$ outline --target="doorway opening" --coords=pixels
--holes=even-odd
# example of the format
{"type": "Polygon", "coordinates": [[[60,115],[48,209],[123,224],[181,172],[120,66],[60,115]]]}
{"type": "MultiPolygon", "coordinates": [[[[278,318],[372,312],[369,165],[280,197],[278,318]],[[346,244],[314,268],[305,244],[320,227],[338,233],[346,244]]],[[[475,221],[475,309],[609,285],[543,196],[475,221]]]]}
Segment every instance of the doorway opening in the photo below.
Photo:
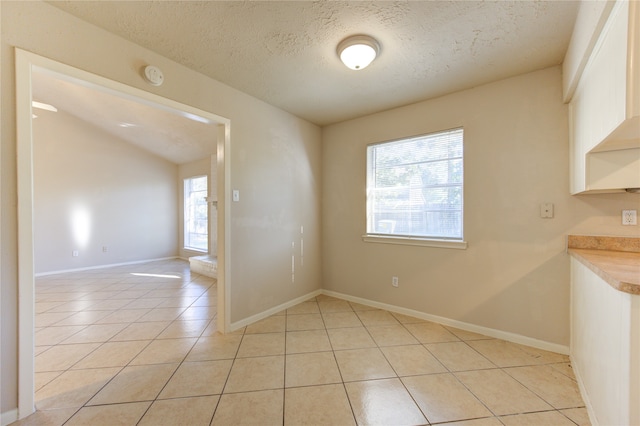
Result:
{"type": "MultiPolygon", "coordinates": [[[[18,310],[18,355],[19,359],[18,380],[18,418],[23,418],[34,412],[34,363],[35,292],[34,285],[36,273],[34,234],[34,134],[33,123],[35,111],[32,106],[35,80],[39,76],[53,79],[64,85],[72,85],[80,90],[90,90],[124,100],[142,107],[160,112],[164,114],[207,124],[208,133],[206,137],[209,146],[214,154],[210,155],[212,178],[214,192],[208,201],[216,204],[217,220],[210,220],[209,228],[217,237],[216,252],[218,264],[217,277],[217,299],[218,331],[224,332],[229,328],[228,293],[229,277],[225,273],[229,259],[225,254],[230,252],[228,246],[229,204],[225,202],[229,193],[229,178],[230,174],[228,156],[230,141],[230,120],[202,110],[74,68],[16,48],[16,97],[18,172],[18,310]]],[[[109,247],[103,246],[102,250],[105,254],[109,247]]],[[[77,254],[75,249],[69,256],[77,254]]]]}

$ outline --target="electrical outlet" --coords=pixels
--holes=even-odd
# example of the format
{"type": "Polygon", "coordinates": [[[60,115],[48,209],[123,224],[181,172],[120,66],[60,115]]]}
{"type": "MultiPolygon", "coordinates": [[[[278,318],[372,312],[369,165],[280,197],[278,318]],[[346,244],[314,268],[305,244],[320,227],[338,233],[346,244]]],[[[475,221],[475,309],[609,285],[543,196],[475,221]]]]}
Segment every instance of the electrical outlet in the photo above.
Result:
{"type": "Polygon", "coordinates": [[[393,276],[392,279],[392,286],[397,287],[399,286],[399,280],[397,276],[393,276]]]}
{"type": "Polygon", "coordinates": [[[554,207],[553,203],[544,203],[540,205],[540,217],[543,218],[553,218],[554,216],[554,207]]]}
{"type": "Polygon", "coordinates": [[[622,225],[637,225],[637,210],[623,210],[622,213],[622,225]]]}
{"type": "Polygon", "coordinates": [[[72,256],[74,257],[78,257],[79,255],[79,254],[78,250],[73,250],[72,252],[72,256]]]}
{"type": "Polygon", "coordinates": [[[104,253],[108,252],[108,246],[104,246],[103,245],[102,250],[104,253]]]}

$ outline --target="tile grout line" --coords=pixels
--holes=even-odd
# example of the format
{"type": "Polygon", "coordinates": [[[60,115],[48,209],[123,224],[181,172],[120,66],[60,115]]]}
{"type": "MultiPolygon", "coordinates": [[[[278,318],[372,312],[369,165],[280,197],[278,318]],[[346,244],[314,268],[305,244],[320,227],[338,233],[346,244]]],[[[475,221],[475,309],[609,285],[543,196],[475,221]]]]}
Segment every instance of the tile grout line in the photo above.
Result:
{"type": "Polygon", "coordinates": [[[285,424],[286,416],[286,406],[287,372],[287,360],[288,352],[287,354],[288,331],[289,315],[288,310],[285,310],[284,317],[285,315],[284,334],[284,348],[283,371],[283,379],[282,402],[282,418],[281,422],[282,426],[286,425],[285,424]]]}
{"type": "Polygon", "coordinates": [[[229,381],[230,376],[237,359],[238,354],[246,333],[246,327],[243,327],[241,336],[240,341],[233,357],[231,360],[232,361],[224,383],[220,391],[220,394],[217,402],[212,414],[211,418],[210,425],[212,425],[216,414],[221,404],[223,396],[226,394],[225,391],[229,381]]]}
{"type": "MultiPolygon", "coordinates": [[[[504,374],[518,383],[534,395],[549,405],[553,409],[547,410],[543,410],[528,412],[525,414],[553,412],[554,411],[558,412],[565,418],[573,422],[569,417],[551,404],[519,380],[507,372],[508,368],[530,367],[547,366],[560,376],[568,378],[574,382],[576,381],[558,368],[554,368],[554,365],[564,364],[564,362],[544,362],[540,364],[527,364],[504,367],[496,366],[489,370],[501,370],[504,374]]],[[[349,303],[350,310],[345,312],[351,312],[357,317],[361,327],[365,330],[367,334],[375,346],[374,347],[382,354],[384,359],[390,366],[395,375],[395,378],[399,379],[404,389],[409,395],[411,399],[428,422],[428,418],[422,410],[402,379],[409,376],[400,376],[397,369],[393,365],[383,350],[383,348],[398,346],[408,346],[402,344],[383,346],[373,338],[370,327],[383,326],[383,324],[376,325],[374,322],[368,326],[363,323],[358,313],[350,302],[346,302],[349,303]]],[[[141,422],[149,411],[160,395],[168,385],[170,381],[174,378],[178,371],[187,361],[188,356],[192,353],[195,347],[213,322],[217,320],[216,315],[213,318],[207,319],[207,323],[200,331],[197,337],[189,336],[195,339],[194,343],[177,364],[177,367],[166,381],[157,394],[152,400],[142,402],[149,402],[148,406],[139,418],[137,423],[141,422]]],[[[189,321],[189,319],[181,318],[185,313],[187,309],[192,308],[201,295],[194,298],[188,306],[184,307],[179,316],[173,319],[152,339],[150,339],[148,344],[144,347],[135,355],[129,361],[126,366],[120,368],[120,370],[113,376],[94,394],[86,402],[91,401],[95,396],[128,366],[154,341],[187,338],[182,336],[159,339],[158,337],[174,324],[180,321],[189,321]]],[[[341,311],[323,313],[320,307],[320,302],[317,297],[313,299],[318,308],[319,317],[322,323],[324,334],[327,338],[329,343],[329,347],[338,371],[343,391],[347,398],[353,419],[357,423],[353,406],[346,388],[347,383],[344,380],[343,373],[337,361],[336,354],[337,350],[329,337],[329,330],[325,318],[325,314],[343,312],[341,311]]],[[[497,415],[491,410],[465,385],[460,380],[455,373],[460,371],[453,371],[446,365],[433,353],[426,347],[427,343],[423,343],[413,335],[404,322],[401,321],[391,313],[390,314],[395,318],[405,331],[406,331],[418,341],[415,345],[423,348],[444,368],[445,372],[455,377],[458,383],[462,384],[466,390],[478,400],[498,422],[503,423],[501,417],[517,415],[519,414],[508,414],[501,416],[497,415]]],[[[284,352],[283,360],[284,364],[283,373],[283,386],[282,390],[283,394],[282,411],[283,411],[282,424],[286,423],[286,396],[287,360],[289,355],[287,352],[288,337],[290,332],[297,331],[305,331],[316,330],[313,328],[308,329],[304,327],[299,330],[287,330],[289,318],[295,315],[286,311],[283,314],[285,318],[284,343],[284,352]]],[[[244,327],[238,345],[235,350],[235,354],[231,360],[231,365],[226,375],[226,378],[219,395],[216,405],[213,409],[209,423],[212,424],[216,413],[218,411],[225,388],[227,387],[231,372],[240,352],[241,346],[247,335],[247,327],[244,327]]],[[[104,342],[92,342],[100,345],[78,360],[62,372],[75,371],[80,370],[71,370],[74,366],[81,362],[101,348],[119,333],[119,332],[104,342]]],[[[474,347],[469,344],[467,340],[461,338],[445,327],[445,328],[457,338],[456,342],[461,342],[465,343],[465,347],[469,348],[493,365],[495,365],[491,360],[481,353],[474,347]]],[[[86,403],[79,407],[74,412],[65,422],[66,423],[76,416],[81,409],[87,407],[86,403]]],[[[182,282],[180,289],[185,289],[194,282],[193,278],[188,282],[182,282]]],[[[544,357],[544,354],[529,353],[519,348],[522,352],[534,357],[544,357]]],[[[128,402],[123,402],[121,403],[113,403],[99,404],[94,406],[106,406],[130,403],[128,402]]],[[[353,382],[363,382],[377,380],[385,380],[388,378],[382,378],[378,379],[364,379],[353,382]]],[[[321,385],[295,386],[291,388],[308,387],[330,385],[330,383],[321,385]]],[[[121,332],[134,323],[137,323],[137,320],[128,322],[121,332]]],[[[127,309],[125,305],[111,312],[114,313],[127,309]]],[[[323,350],[316,350],[303,353],[316,353],[329,352],[323,350]]],[[[175,397],[173,398],[165,398],[168,400],[187,398],[188,397],[175,397]]],[[[126,290],[122,290],[109,297],[114,297],[126,290]]],[[[488,369],[474,369],[472,370],[467,370],[461,371],[479,371],[488,369]]],[[[197,395],[199,397],[216,395],[217,394],[197,395]]],[[[53,327],[56,326],[55,323],[43,328],[53,327]]],[[[107,298],[106,300],[125,300],[123,299],[111,299],[107,298]]],[[[143,341],[141,340],[123,341],[128,342],[143,341]]],[[[113,286],[118,283],[112,283],[107,286],[113,286]]],[[[86,326],[75,333],[77,333],[89,326],[86,326]]],[[[431,373],[427,375],[439,374],[441,373],[431,373]]],[[[46,383],[40,387],[48,386],[46,383]]],[[[250,393],[248,391],[237,393],[250,393]]],[[[489,417],[477,417],[480,419],[489,417]]],[[[52,307],[49,309],[54,309],[57,307],[52,307]]],[[[65,338],[70,338],[73,334],[65,338]]],[[[582,408],[582,406],[572,408],[582,408]]],[[[153,292],[150,289],[148,293],[153,292]]],[[[336,327],[340,329],[345,327],[336,327]]],[[[47,350],[40,353],[46,353],[47,350]]],[[[418,377],[423,374],[417,374],[418,377]]],[[[259,392],[257,390],[250,392],[259,392]]],[[[351,349],[346,348],[344,351],[351,349]]],[[[159,304],[156,308],[160,308],[159,304]]],[[[190,320],[195,320],[195,317],[190,320]]],[[[68,302],[61,302],[63,304],[68,302]]],[[[97,323],[95,322],[89,325],[97,323]]],[[[64,319],[58,320],[63,321],[64,319]]]]}
{"type": "MultiPolygon", "coordinates": [[[[132,358],[124,367],[120,367],[120,370],[114,375],[95,393],[86,401],[88,402],[92,399],[106,386],[118,375],[123,371],[126,366],[130,366],[131,362],[154,341],[156,340],[159,335],[163,332],[172,324],[180,318],[178,317],[171,321],[170,321],[164,329],[157,334],[155,338],[151,339],[147,345],[143,348],[135,355],[132,358]]],[[[72,371],[72,366],[73,367],[90,355],[96,351],[105,344],[111,341],[111,340],[115,335],[105,341],[99,342],[86,342],[89,343],[100,343],[100,345],[92,351],[84,356],[66,369],[61,374],[65,372],[72,371]]],[[[117,312],[124,309],[127,305],[138,299],[134,299],[130,302],[111,312],[111,314],[107,314],[107,316],[117,312]]],[[[65,423],[71,419],[75,414],[84,407],[87,407],[86,402],[70,417],[65,423]]],[[[124,327],[121,331],[123,330],[133,323],[134,323],[138,320],[129,321],[128,325],[124,327]]],[[[192,348],[189,351],[178,365],[178,367],[180,366],[192,348]]],[[[206,325],[200,333],[200,337],[203,334],[207,327],[206,325]]],[[[202,296],[207,290],[205,289],[198,297],[202,296]]],[[[215,317],[208,320],[209,324],[213,321],[215,317]]],[[[147,409],[147,411],[152,406],[153,400],[147,409]]],[[[115,293],[112,297],[116,296],[121,293],[115,293]]],[[[194,303],[198,299],[196,298],[189,306],[194,303]]],[[[88,326],[78,331],[79,332],[87,328],[88,326]]],[[[85,309],[78,312],[85,312],[86,308],[85,309]]],[[[171,378],[164,384],[166,385],[171,378]]],[[[157,394],[155,399],[154,397],[154,402],[157,398],[157,394]]],[[[181,315],[185,312],[182,310],[181,315]]],[[[96,324],[95,320],[92,324],[96,324]]],[[[110,300],[110,298],[106,298],[108,299],[103,300],[110,300]]],[[[158,395],[163,390],[161,389],[158,395]]],[[[175,374],[176,369],[172,375],[175,374]]],[[[74,371],[81,371],[79,370],[73,370],[74,371]]],[[[110,405],[109,403],[104,405],[110,405]]],[[[141,341],[139,340],[133,340],[136,341],[141,341]]],[[[109,285],[114,285],[113,283],[109,285]]],[[[209,288],[212,286],[210,284],[209,288]]],[[[117,300],[122,300],[121,298],[117,300]]],[[[94,311],[96,310],[92,310],[92,312],[94,311]]],[[[43,387],[45,386],[47,385],[43,385],[43,387]]],[[[128,287],[131,288],[132,286],[128,287]]],[[[144,296],[139,296],[142,297],[144,296]]],[[[126,324],[128,323],[123,323],[126,324]]],[[[164,390],[164,385],[163,388],[164,390]]]]}
{"type": "MultiPolygon", "coordinates": [[[[346,383],[344,379],[343,373],[337,360],[335,347],[334,348],[326,328],[326,324],[324,320],[324,316],[320,308],[320,305],[316,299],[316,303],[318,303],[318,308],[320,312],[323,319],[323,324],[325,325],[325,329],[333,357],[333,359],[336,364],[337,369],[340,376],[341,381],[342,389],[345,395],[351,411],[351,415],[355,425],[358,425],[356,414],[354,409],[353,404],[346,387],[346,383]]],[[[358,316],[358,322],[360,320],[358,316]]]]}
{"type": "MultiPolygon", "coordinates": [[[[500,421],[497,414],[481,399],[465,384],[460,380],[455,371],[453,371],[448,367],[442,363],[441,363],[444,367],[455,380],[459,383],[483,406],[491,413],[493,417],[497,418],[500,421]]],[[[460,340],[460,341],[473,350],[475,349],[469,345],[466,341],[461,338],[457,336],[460,340]]],[[[491,361],[478,352],[479,355],[495,366],[495,364],[491,361]]],[[[437,356],[430,351],[428,347],[425,346],[425,349],[430,353],[437,359],[437,356]]],[[[479,371],[477,370],[466,370],[469,371],[479,371]]]]}
{"type": "MultiPolygon", "coordinates": [[[[399,380],[405,390],[410,397],[413,402],[424,417],[427,420],[428,424],[432,424],[430,419],[426,412],[423,411],[415,397],[407,387],[401,376],[396,372],[399,380]]],[[[431,353],[425,345],[408,329],[404,323],[402,323],[392,312],[392,315],[400,324],[403,328],[405,330],[419,342],[421,347],[425,349],[430,355],[434,357],[440,366],[442,366],[446,371],[450,371],[435,355],[431,353]]],[[[383,354],[393,369],[393,366],[386,356],[382,350],[383,354]]],[[[456,420],[461,422],[461,419],[456,420]]]]}

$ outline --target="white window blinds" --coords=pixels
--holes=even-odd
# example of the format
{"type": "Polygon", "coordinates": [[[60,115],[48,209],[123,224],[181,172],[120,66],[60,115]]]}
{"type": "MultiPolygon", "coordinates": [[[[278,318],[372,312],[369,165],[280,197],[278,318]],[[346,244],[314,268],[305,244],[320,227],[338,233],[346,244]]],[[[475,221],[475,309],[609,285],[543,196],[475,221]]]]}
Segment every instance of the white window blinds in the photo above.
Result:
{"type": "Polygon", "coordinates": [[[188,178],[184,180],[184,247],[190,249],[207,252],[208,250],[208,208],[206,200],[208,189],[208,179],[206,175],[200,177],[188,178]]]}
{"type": "Polygon", "coordinates": [[[463,129],[460,128],[402,140],[368,146],[367,175],[367,233],[371,234],[458,240],[463,240],[463,129]]]}

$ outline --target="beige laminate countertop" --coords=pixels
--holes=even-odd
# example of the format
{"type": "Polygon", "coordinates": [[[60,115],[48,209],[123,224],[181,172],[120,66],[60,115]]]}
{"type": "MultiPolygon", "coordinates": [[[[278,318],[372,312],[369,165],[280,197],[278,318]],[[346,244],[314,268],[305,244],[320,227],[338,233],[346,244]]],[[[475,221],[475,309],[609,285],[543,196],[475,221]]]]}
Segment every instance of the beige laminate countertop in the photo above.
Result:
{"type": "Polygon", "coordinates": [[[575,258],[585,265],[613,287],[620,291],[640,296],[640,252],[636,250],[640,242],[640,238],[593,237],[577,236],[569,236],[568,243],[568,252],[575,258]]]}

